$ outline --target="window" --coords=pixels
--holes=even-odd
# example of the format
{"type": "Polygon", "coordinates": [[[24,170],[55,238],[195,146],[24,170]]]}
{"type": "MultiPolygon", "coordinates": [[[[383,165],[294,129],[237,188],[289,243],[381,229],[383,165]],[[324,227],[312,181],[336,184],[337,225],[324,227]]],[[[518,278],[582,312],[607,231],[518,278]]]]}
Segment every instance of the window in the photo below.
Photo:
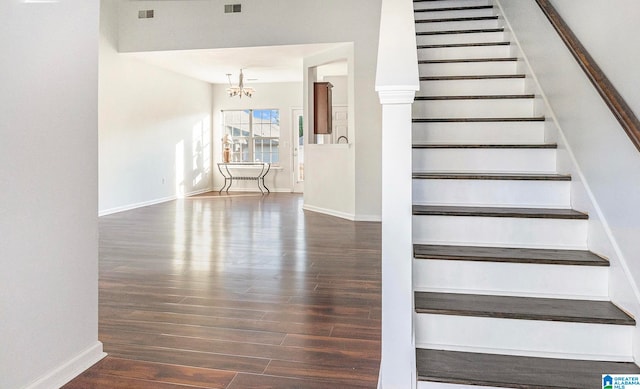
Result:
{"type": "Polygon", "coordinates": [[[223,111],[224,134],[231,136],[232,140],[231,151],[232,151],[231,160],[235,162],[268,162],[274,164],[279,163],[279,143],[280,133],[279,110],[275,109],[257,109],[255,110],[235,110],[223,111]]]}

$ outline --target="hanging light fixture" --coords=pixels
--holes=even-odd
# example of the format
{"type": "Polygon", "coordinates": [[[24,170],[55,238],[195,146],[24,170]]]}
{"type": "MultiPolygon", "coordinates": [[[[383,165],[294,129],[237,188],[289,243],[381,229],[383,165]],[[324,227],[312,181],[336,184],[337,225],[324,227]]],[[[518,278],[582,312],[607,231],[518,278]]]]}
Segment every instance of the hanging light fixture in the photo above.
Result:
{"type": "Polygon", "coordinates": [[[226,90],[229,96],[230,97],[239,96],[240,99],[244,95],[250,98],[252,97],[253,93],[255,93],[255,89],[250,87],[244,87],[243,74],[242,68],[240,70],[239,77],[239,81],[237,86],[233,86],[231,82],[231,74],[227,74],[228,79],[229,83],[229,88],[226,90]]]}

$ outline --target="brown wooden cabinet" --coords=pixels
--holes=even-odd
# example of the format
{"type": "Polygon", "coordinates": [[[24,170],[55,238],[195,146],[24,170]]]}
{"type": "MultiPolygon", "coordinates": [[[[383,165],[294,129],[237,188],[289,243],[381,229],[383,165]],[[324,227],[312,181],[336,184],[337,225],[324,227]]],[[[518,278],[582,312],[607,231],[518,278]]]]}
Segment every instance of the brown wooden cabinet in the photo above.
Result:
{"type": "Polygon", "coordinates": [[[331,134],[332,130],[332,95],[331,90],[333,86],[330,82],[314,82],[314,134],[331,134]]]}

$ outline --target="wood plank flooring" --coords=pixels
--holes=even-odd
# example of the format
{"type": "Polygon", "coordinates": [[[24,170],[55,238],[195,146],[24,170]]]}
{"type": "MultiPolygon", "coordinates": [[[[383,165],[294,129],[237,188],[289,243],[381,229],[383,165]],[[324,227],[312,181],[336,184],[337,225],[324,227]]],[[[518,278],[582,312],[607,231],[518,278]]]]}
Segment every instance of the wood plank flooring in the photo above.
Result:
{"type": "Polygon", "coordinates": [[[64,389],[111,388],[376,388],[380,359],[380,223],[356,223],[302,210],[302,196],[291,194],[235,194],[221,196],[208,194],[120,213],[100,218],[100,273],[99,336],[109,356],[66,385],[64,389]]]}

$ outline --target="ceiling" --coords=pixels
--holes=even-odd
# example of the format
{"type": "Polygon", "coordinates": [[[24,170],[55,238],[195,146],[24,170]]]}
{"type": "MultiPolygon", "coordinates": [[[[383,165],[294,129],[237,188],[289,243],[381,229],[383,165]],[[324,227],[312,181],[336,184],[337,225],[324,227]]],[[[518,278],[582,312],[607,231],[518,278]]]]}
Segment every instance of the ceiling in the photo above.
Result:
{"type": "MultiPolygon", "coordinates": [[[[153,52],[124,53],[123,55],[132,56],[150,64],[208,82],[216,84],[227,84],[228,80],[226,74],[230,73],[232,82],[237,84],[239,71],[242,67],[246,83],[299,82],[303,80],[303,58],[312,55],[325,51],[336,46],[338,44],[310,44],[306,45],[297,45],[239,48],[191,50],[180,50],[153,52]]],[[[325,65],[321,74],[328,75],[347,75],[346,61],[325,65]]]]}

